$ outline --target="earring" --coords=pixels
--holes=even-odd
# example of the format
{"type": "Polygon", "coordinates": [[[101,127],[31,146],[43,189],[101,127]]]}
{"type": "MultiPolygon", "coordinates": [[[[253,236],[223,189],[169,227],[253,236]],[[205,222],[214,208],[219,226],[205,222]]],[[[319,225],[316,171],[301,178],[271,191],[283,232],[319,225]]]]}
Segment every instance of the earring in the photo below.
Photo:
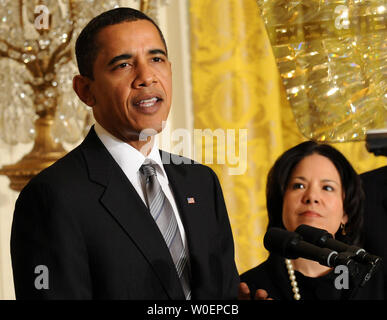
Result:
{"type": "Polygon", "coordinates": [[[341,223],[340,225],[341,233],[344,237],[346,235],[345,224],[341,223]]]}

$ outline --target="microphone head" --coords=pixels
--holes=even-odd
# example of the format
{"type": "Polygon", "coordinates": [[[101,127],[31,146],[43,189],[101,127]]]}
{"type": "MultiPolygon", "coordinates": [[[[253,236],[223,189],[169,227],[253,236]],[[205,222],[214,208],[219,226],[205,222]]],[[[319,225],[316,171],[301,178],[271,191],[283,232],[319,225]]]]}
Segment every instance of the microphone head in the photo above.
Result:
{"type": "Polygon", "coordinates": [[[299,234],[282,229],[273,227],[273,228],[268,229],[264,237],[264,246],[269,252],[278,254],[279,255],[285,257],[289,259],[295,259],[300,256],[292,252],[292,248],[297,245],[302,238],[299,234]]]}
{"type": "Polygon", "coordinates": [[[309,242],[313,244],[321,247],[325,247],[325,242],[329,239],[333,238],[332,234],[325,230],[310,226],[308,225],[302,224],[296,228],[295,232],[302,236],[302,238],[309,242]]]}

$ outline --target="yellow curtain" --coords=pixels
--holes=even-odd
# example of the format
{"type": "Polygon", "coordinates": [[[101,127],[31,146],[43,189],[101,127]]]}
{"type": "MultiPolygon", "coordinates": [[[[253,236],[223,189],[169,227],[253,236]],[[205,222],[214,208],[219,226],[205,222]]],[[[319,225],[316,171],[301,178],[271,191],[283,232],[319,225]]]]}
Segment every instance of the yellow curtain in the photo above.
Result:
{"type": "MultiPolygon", "coordinates": [[[[305,139],[298,131],[292,112],[285,96],[269,41],[255,0],[196,0],[190,2],[192,88],[194,109],[194,129],[209,129],[213,132],[219,128],[225,131],[234,130],[236,134],[235,150],[243,150],[245,146],[240,129],[247,129],[247,158],[241,157],[240,162],[245,161],[246,171],[241,174],[230,174],[229,168],[236,165],[227,156],[224,165],[217,157],[217,148],[208,140],[200,139],[203,157],[197,160],[203,162],[205,151],[213,150],[214,162],[208,164],[217,174],[220,180],[229,214],[234,237],[236,253],[236,262],[240,273],[260,263],[268,256],[263,246],[263,239],[267,222],[265,195],[266,176],[277,157],[284,151],[305,139]]],[[[348,158],[359,173],[387,164],[385,157],[375,157],[366,150],[364,143],[343,143],[334,145],[348,158]]],[[[226,140],[223,151],[227,152],[231,142],[226,140]]]]}

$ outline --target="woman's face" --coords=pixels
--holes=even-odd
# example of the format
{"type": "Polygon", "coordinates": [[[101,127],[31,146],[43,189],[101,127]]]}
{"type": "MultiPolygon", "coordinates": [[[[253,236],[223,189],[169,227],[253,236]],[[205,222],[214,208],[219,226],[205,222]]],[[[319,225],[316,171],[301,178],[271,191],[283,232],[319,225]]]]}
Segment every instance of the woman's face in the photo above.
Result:
{"type": "Polygon", "coordinates": [[[294,231],[300,224],[305,224],[325,230],[334,235],[339,228],[341,223],[345,224],[348,218],[343,209],[343,191],[340,176],[334,164],[326,157],[317,154],[313,154],[304,158],[296,165],[291,174],[284,195],[282,217],[285,228],[290,231],[294,231]]]}

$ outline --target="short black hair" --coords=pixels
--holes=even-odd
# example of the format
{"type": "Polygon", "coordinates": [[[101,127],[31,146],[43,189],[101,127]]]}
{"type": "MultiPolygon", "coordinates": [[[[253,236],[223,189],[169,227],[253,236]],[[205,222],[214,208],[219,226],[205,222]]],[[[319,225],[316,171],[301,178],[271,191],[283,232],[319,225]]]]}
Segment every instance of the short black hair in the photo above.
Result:
{"type": "Polygon", "coordinates": [[[356,245],[360,245],[362,240],[364,193],[362,187],[361,179],[347,159],[335,148],[327,144],[311,141],[307,141],[297,145],[283,153],[277,160],[269,172],[267,180],[266,191],[266,202],[269,220],[268,224],[268,228],[273,227],[285,228],[282,221],[283,198],[291,175],[294,168],[301,160],[310,155],[314,154],[318,154],[327,158],[334,164],[340,176],[344,195],[343,203],[344,211],[348,217],[348,221],[345,227],[346,234],[344,237],[339,229],[335,236],[337,240],[350,244],[356,245]]]}
{"type": "Polygon", "coordinates": [[[77,38],[75,48],[76,56],[79,72],[83,76],[85,76],[91,79],[94,79],[93,72],[93,66],[97,56],[99,48],[96,39],[97,34],[104,28],[111,25],[119,24],[125,22],[130,22],[140,20],[148,20],[156,27],[167,52],[167,47],[165,39],[159,27],[152,19],[142,12],[132,8],[124,7],[120,7],[105,12],[93,18],[83,29],[77,38]]]}

